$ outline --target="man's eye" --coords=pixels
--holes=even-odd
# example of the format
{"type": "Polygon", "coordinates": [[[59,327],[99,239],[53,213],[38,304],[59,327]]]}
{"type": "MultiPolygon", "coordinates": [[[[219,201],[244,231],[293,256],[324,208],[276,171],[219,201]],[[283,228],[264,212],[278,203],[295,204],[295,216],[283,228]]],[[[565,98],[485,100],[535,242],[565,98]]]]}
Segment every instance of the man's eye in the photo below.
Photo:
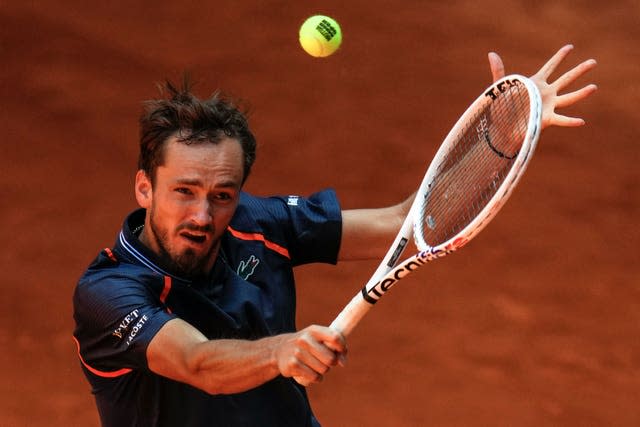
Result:
{"type": "Polygon", "coordinates": [[[219,200],[230,200],[232,198],[230,194],[226,193],[220,193],[215,197],[219,200]]]}
{"type": "Polygon", "coordinates": [[[182,187],[176,188],[176,192],[187,195],[191,195],[192,193],[190,189],[182,187]]]}

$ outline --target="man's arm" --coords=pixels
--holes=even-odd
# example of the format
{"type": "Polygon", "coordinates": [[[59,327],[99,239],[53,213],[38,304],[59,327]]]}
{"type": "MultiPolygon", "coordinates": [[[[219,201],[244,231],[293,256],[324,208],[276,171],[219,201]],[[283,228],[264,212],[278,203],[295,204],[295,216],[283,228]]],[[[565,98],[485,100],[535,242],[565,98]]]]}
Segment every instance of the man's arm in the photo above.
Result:
{"type": "Polygon", "coordinates": [[[391,244],[409,211],[415,195],[415,193],[401,203],[385,208],[343,210],[342,239],[338,261],[376,259],[383,257],[391,244]]]}
{"type": "Polygon", "coordinates": [[[180,319],[172,319],[164,325],[151,341],[147,349],[147,359],[149,368],[156,374],[186,383],[212,394],[228,394],[242,392],[258,386],[280,375],[302,379],[307,383],[313,383],[321,381],[324,374],[332,367],[338,364],[342,365],[346,354],[346,346],[344,338],[341,334],[328,328],[314,325],[295,333],[284,334],[252,341],[231,339],[209,340],[200,332],[188,323],[180,319]]]}

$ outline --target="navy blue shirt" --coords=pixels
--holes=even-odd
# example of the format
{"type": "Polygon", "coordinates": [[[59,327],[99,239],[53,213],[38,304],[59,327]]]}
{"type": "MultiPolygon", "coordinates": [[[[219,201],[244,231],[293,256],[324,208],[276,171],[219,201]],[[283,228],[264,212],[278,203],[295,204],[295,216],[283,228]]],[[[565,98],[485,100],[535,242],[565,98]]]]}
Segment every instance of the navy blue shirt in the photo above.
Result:
{"type": "Polygon", "coordinates": [[[75,333],[82,369],[91,385],[103,427],[146,426],[317,426],[304,388],[291,379],[280,376],[252,390],[232,395],[212,395],[191,386],[155,374],[148,369],[145,350],[153,337],[167,321],[177,317],[187,321],[210,339],[226,338],[253,339],[296,330],[295,317],[296,298],[293,267],[310,262],[336,263],[341,236],[341,218],[339,205],[332,189],[304,198],[296,196],[261,198],[242,193],[238,208],[223,238],[220,254],[209,276],[195,281],[179,277],[162,264],[158,257],[138,240],[136,233],[144,222],[145,210],[139,209],[128,216],[113,248],[103,250],[80,279],[74,294],[75,333]]]}

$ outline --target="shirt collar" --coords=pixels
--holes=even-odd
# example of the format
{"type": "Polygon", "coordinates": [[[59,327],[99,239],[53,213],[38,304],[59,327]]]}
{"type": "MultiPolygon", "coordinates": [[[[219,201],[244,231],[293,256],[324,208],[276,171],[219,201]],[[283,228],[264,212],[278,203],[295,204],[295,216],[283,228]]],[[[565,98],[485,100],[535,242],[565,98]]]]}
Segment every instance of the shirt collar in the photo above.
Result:
{"type": "MultiPolygon", "coordinates": [[[[139,231],[145,222],[146,210],[141,207],[128,215],[124,222],[116,243],[116,248],[127,255],[133,261],[146,267],[164,276],[169,276],[175,279],[188,283],[192,283],[192,280],[183,277],[171,271],[170,267],[165,266],[160,257],[138,239],[139,231]]],[[[217,257],[211,276],[217,276],[224,267],[221,257],[217,257]]]]}

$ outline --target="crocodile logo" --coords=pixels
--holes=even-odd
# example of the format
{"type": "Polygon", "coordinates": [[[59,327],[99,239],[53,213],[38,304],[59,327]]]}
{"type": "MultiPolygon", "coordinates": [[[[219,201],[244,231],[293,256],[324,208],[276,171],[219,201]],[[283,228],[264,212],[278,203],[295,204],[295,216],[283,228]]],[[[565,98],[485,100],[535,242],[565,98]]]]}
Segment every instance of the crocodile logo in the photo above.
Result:
{"type": "Polygon", "coordinates": [[[254,256],[255,255],[251,255],[248,260],[244,261],[240,261],[237,271],[237,273],[242,279],[247,280],[254,272],[256,268],[261,261],[254,256]]]}

